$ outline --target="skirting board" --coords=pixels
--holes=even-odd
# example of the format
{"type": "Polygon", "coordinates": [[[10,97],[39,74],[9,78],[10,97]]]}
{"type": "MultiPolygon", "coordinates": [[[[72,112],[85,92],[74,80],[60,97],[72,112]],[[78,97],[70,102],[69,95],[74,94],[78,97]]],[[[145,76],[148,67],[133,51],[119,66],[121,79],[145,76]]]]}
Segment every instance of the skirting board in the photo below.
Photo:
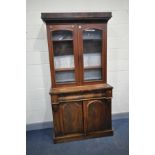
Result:
{"type": "MultiPolygon", "coordinates": [[[[53,128],[53,122],[38,122],[40,123],[27,124],[26,127],[26,131],[36,130],[49,128],[53,128]]],[[[129,112],[124,112],[126,113],[118,113],[112,114],[112,120],[120,119],[129,118],[129,112]]]]}

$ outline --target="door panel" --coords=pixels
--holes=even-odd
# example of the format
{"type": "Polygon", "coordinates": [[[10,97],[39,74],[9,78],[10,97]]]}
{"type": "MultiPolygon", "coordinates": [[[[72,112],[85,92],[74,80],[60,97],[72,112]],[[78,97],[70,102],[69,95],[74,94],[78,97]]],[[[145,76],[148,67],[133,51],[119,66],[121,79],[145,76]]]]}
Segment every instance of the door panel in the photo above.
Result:
{"type": "Polygon", "coordinates": [[[64,134],[82,133],[83,133],[83,116],[82,103],[80,102],[73,102],[75,103],[71,102],[73,103],[65,103],[61,105],[61,110],[62,118],[63,128],[64,134]]]}
{"type": "Polygon", "coordinates": [[[96,100],[84,101],[85,110],[86,124],[86,131],[87,133],[97,131],[102,131],[107,129],[111,129],[111,103],[107,101],[104,99],[102,100],[96,100]]]}
{"type": "Polygon", "coordinates": [[[94,82],[105,82],[106,80],[106,76],[105,72],[106,68],[106,41],[105,43],[106,37],[106,28],[104,24],[88,24],[90,25],[85,24],[81,24],[79,27],[79,37],[80,51],[81,69],[82,67],[81,74],[81,80],[83,84],[86,84],[94,82]]]}
{"type": "Polygon", "coordinates": [[[54,71],[55,82],[56,86],[60,86],[65,84],[70,85],[77,85],[79,80],[78,79],[78,70],[77,72],[78,65],[77,46],[77,37],[76,32],[77,34],[76,26],[74,25],[53,25],[50,29],[50,36],[52,52],[54,60],[53,64],[55,73],[54,71]]]}

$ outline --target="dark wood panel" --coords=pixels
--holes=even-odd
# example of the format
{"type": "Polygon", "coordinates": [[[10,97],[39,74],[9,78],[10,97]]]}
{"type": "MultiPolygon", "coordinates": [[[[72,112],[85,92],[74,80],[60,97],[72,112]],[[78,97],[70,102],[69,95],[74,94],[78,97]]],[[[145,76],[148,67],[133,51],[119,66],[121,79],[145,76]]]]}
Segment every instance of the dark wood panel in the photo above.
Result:
{"type": "Polygon", "coordinates": [[[112,17],[112,13],[110,12],[82,12],[84,13],[80,12],[67,12],[69,13],[65,12],[66,13],[61,12],[63,13],[41,13],[41,17],[44,22],[49,23],[71,23],[78,22],[76,23],[81,22],[91,22],[89,23],[96,22],[106,22],[112,17]]]}
{"type": "Polygon", "coordinates": [[[105,128],[105,107],[103,102],[99,100],[92,100],[94,101],[89,101],[87,104],[87,110],[86,108],[87,112],[87,132],[97,131],[104,130],[105,128]]]}
{"type": "Polygon", "coordinates": [[[104,99],[105,103],[105,122],[106,126],[105,124],[106,129],[112,129],[112,123],[111,119],[112,121],[111,114],[111,98],[107,98],[109,99],[104,99]]]}
{"type": "Polygon", "coordinates": [[[106,99],[101,99],[103,100],[96,100],[84,101],[85,106],[86,120],[87,120],[86,123],[87,133],[93,132],[96,131],[102,131],[107,129],[111,129],[111,106],[109,102],[108,103],[106,99]]]}
{"type": "Polygon", "coordinates": [[[62,120],[64,132],[64,134],[81,133],[83,132],[83,116],[82,103],[80,102],[76,102],[72,103],[72,102],[70,103],[65,103],[61,105],[62,120]]]}
{"type": "Polygon", "coordinates": [[[53,122],[54,126],[55,136],[62,136],[63,134],[63,129],[61,123],[60,110],[60,106],[57,104],[53,105],[55,104],[52,105],[53,117],[53,122]]]}

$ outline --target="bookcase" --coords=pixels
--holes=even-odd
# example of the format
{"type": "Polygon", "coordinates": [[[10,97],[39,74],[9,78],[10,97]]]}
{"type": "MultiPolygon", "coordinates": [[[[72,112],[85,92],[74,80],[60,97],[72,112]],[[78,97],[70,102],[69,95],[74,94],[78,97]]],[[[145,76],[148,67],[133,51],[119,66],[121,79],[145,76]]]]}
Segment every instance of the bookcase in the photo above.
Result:
{"type": "Polygon", "coordinates": [[[51,77],[51,82],[52,84],[50,92],[51,98],[51,104],[53,115],[54,132],[53,139],[55,143],[60,142],[89,138],[93,138],[103,136],[109,136],[113,135],[111,119],[111,105],[112,91],[113,87],[107,84],[107,22],[112,16],[112,12],[91,12],[83,13],[77,12],[79,13],[41,13],[41,19],[45,22],[47,30],[47,36],[51,77]]]}

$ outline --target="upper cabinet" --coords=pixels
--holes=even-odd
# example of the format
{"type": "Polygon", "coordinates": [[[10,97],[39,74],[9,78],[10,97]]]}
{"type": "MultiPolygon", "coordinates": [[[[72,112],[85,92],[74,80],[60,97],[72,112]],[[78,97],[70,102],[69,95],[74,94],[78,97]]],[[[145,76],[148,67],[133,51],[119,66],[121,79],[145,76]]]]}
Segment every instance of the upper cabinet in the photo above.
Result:
{"type": "Polygon", "coordinates": [[[46,22],[47,28],[49,55],[51,74],[52,87],[74,86],[78,86],[87,84],[106,83],[107,71],[106,72],[107,66],[106,68],[107,60],[106,62],[107,52],[107,22],[111,15],[112,14],[108,13],[104,14],[104,17],[96,18],[93,14],[87,19],[84,19],[84,15],[80,18],[80,14],[69,14],[67,19],[63,19],[63,14],[55,14],[42,13],[42,19],[46,22]],[[92,22],[94,19],[94,23],[92,22]]]}

